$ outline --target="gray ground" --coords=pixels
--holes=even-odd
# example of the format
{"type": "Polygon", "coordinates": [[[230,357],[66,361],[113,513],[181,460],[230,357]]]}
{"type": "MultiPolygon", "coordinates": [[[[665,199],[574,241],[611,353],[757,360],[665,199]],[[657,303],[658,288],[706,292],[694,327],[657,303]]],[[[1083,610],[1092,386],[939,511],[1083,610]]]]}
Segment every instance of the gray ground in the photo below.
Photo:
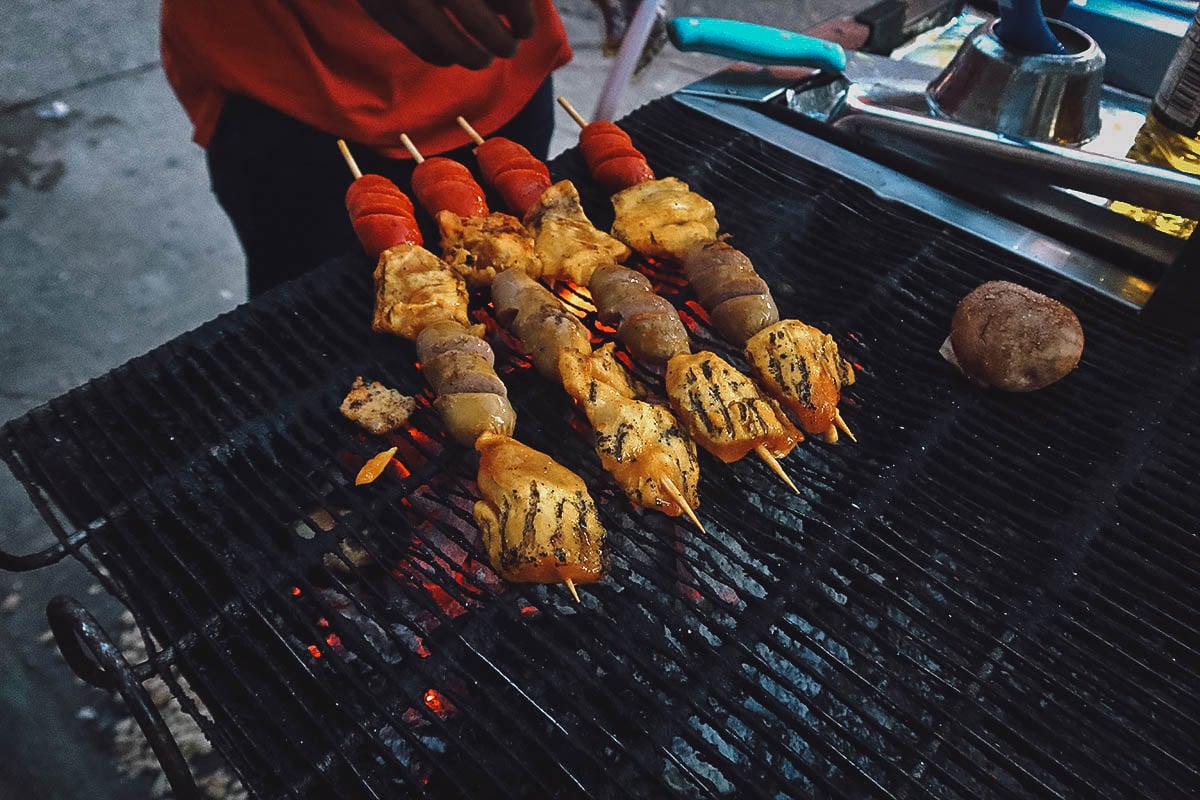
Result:
{"type": "MultiPolygon", "coordinates": [[[[230,226],[210,194],[201,151],[191,143],[188,123],[163,78],[157,44],[158,3],[148,0],[5,0],[0,34],[0,422],[12,418],[239,304],[245,291],[241,253],[230,226]]],[[[148,796],[149,780],[123,781],[99,746],[107,729],[104,697],[75,681],[44,636],[46,600],[62,592],[79,597],[111,629],[120,610],[80,567],[68,564],[22,576],[0,573],[0,775],[0,800],[55,798],[128,798],[148,796]]],[[[674,13],[736,17],[800,30],[871,3],[844,0],[674,0],[674,13]]],[[[557,87],[586,112],[594,106],[607,65],[600,54],[600,16],[588,0],[560,1],[577,59],[557,75],[557,87]]],[[[717,69],[722,59],[666,51],[626,93],[622,114],[717,69]]],[[[51,535],[16,481],[0,468],[0,548],[24,553],[49,543],[51,535]]],[[[555,152],[575,142],[574,126],[562,115],[554,143],[555,152]]]]}

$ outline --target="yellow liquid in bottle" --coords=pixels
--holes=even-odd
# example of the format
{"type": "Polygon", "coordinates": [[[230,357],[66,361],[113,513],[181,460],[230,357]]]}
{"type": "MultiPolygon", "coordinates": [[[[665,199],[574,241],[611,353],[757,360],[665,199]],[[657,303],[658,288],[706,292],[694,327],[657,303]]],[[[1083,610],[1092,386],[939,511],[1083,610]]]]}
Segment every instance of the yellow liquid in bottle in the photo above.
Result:
{"type": "MultiPolygon", "coordinates": [[[[1127,157],[1132,160],[1164,167],[1188,174],[1200,176],[1200,140],[1175,131],[1162,123],[1151,112],[1137,135],[1127,157]]],[[[1197,221],[1186,217],[1145,208],[1114,200],[1108,205],[1112,210],[1153,227],[1157,230],[1179,238],[1188,238],[1197,226],[1197,221]]]]}

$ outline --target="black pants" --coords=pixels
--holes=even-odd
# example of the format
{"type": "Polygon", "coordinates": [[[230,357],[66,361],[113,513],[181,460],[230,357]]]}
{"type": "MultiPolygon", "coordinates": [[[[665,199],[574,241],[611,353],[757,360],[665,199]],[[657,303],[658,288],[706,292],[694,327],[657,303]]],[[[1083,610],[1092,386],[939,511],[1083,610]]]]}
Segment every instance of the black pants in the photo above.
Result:
{"type": "MultiPolygon", "coordinates": [[[[226,101],[207,153],[212,189],[231,220],[246,254],[249,295],[254,296],[359,246],[344,206],[345,192],[352,178],[336,146],[336,138],[244,96],[230,95],[226,101]]],[[[554,122],[552,83],[549,77],[522,111],[495,134],[517,140],[542,159],[547,155],[554,122]]],[[[414,162],[385,158],[363,146],[347,142],[363,172],[386,175],[408,192],[414,162]]],[[[444,154],[473,167],[475,162],[469,146],[444,154]]]]}

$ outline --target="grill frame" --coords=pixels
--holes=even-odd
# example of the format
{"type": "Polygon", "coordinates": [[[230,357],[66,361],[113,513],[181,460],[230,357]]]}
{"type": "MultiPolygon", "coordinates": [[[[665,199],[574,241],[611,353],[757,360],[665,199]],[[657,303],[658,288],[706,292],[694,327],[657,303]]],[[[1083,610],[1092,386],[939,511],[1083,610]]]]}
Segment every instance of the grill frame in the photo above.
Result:
{"type": "MultiPolygon", "coordinates": [[[[1187,494],[1174,475],[1191,463],[1161,430],[1118,435],[1140,420],[1173,421],[1190,438],[1200,421],[1187,407],[1187,383],[1198,371],[1187,340],[1141,329],[1128,308],[842,173],[810,166],[750,134],[704,123],[674,101],[658,101],[623,123],[660,174],[677,174],[701,191],[723,180],[727,191],[712,195],[728,228],[765,273],[806,237],[799,274],[819,259],[865,259],[878,242],[837,242],[810,234],[832,228],[847,214],[869,220],[888,239],[890,264],[883,276],[860,269],[815,292],[821,303],[776,273],[780,309],[831,331],[854,359],[867,363],[848,416],[865,442],[855,450],[809,445],[784,462],[807,494],[797,501],[771,483],[763,467],[705,462],[702,499],[746,493],[751,508],[783,510],[774,530],[744,532],[741,505],[704,500],[705,524],[718,533],[703,542],[655,515],[628,511],[595,466],[570,421],[520,415],[518,433],[583,473],[602,502],[602,515],[615,533],[614,575],[577,609],[553,588],[497,587],[483,573],[447,580],[446,563],[474,544],[453,525],[434,526],[414,568],[466,612],[452,615],[399,580],[335,587],[363,610],[412,602],[424,620],[410,631],[456,656],[447,666],[401,654],[395,665],[347,619],[330,619],[331,628],[378,672],[403,667],[421,680],[400,683],[406,695],[381,710],[351,696],[293,699],[301,716],[355,704],[348,740],[326,733],[326,746],[256,754],[253,713],[225,707],[233,687],[217,686],[215,665],[256,680],[254,658],[237,647],[258,633],[281,655],[278,668],[293,676],[274,699],[285,707],[295,687],[362,679],[334,650],[304,661],[303,641],[321,641],[312,609],[277,595],[293,584],[311,598],[324,588],[311,576],[269,566],[280,551],[305,564],[329,550],[327,536],[280,538],[293,494],[318,496],[335,512],[343,502],[353,509],[337,530],[404,528],[397,497],[421,498],[417,529],[431,509],[451,519],[469,516],[469,454],[439,436],[408,442],[408,449],[425,455],[410,479],[392,481],[377,496],[347,493],[344,468],[312,460],[346,445],[345,428],[316,413],[352,378],[356,365],[327,364],[316,376],[291,353],[318,325],[317,339],[381,366],[372,376],[407,392],[421,392],[409,346],[363,330],[371,301],[362,259],[348,258],[229,314],[5,426],[6,458],[69,551],[132,609],[147,638],[171,648],[153,666],[257,797],[320,796],[357,777],[376,797],[393,788],[356,748],[370,749],[383,723],[396,727],[397,737],[432,757],[408,712],[429,731],[450,725],[420,702],[404,707],[426,684],[444,691],[483,743],[459,742],[480,765],[527,738],[544,750],[531,764],[497,765],[492,789],[522,797],[519,779],[546,794],[620,796],[620,787],[587,783],[608,770],[643,783],[636,795],[724,796],[670,735],[713,758],[742,796],[1132,796],[1197,788],[1195,768],[1159,739],[1129,755],[1125,770],[1113,765],[1121,741],[1103,728],[1099,747],[1065,737],[1024,706],[1019,680],[1041,686],[1052,713],[1076,722],[1087,719],[1094,686],[1066,686],[1049,668],[1059,662],[1087,676],[1090,646],[1113,644],[1119,661],[1140,670],[1143,681],[1116,680],[1103,699],[1125,718],[1161,712],[1184,742],[1197,730],[1195,702],[1176,702],[1200,667],[1186,636],[1195,632],[1196,614],[1155,586],[1197,573],[1195,541],[1148,537],[1173,557],[1170,564],[1129,536],[1121,514],[1179,530],[1197,518],[1134,500],[1148,492],[1137,481],[1148,461],[1158,486],[1187,494]],[[983,394],[938,371],[934,342],[947,320],[930,319],[932,309],[950,310],[978,274],[956,265],[979,257],[997,274],[1063,298],[1080,312],[1089,340],[1083,370],[1118,361],[1116,397],[1137,401],[1090,409],[1075,377],[1029,398],[983,394]],[[971,444],[1007,471],[1034,510],[984,508],[970,495],[947,499],[940,488],[955,471],[899,454],[950,442],[971,444]],[[614,697],[639,709],[627,731],[601,701],[569,696],[535,676],[506,674],[503,659],[537,660],[513,643],[534,643],[552,654],[546,663],[587,684],[590,668],[554,656],[578,655],[625,677],[614,697]],[[1028,453],[1072,454],[1062,468],[1079,472],[1091,487],[1124,486],[1135,498],[1115,498],[1049,523],[1035,513],[1063,499],[1019,472],[1031,468],[1028,453]],[[1015,424],[1013,407],[1036,419],[1069,418],[1085,407],[1111,439],[1095,438],[1096,466],[1073,454],[1073,437],[1042,426],[1015,424]],[[212,605],[190,618],[149,601],[145,584],[168,581],[156,571],[202,563],[218,565],[211,586],[161,588],[158,594],[181,605],[212,605]],[[203,503],[209,515],[263,536],[161,536],[159,519],[203,503]],[[706,658],[704,671],[674,677],[697,695],[678,690],[664,704],[657,688],[637,682],[670,653],[706,658]],[[926,355],[890,365],[872,354],[882,348],[872,314],[891,313],[926,355]],[[763,197],[751,180],[731,186],[719,171],[732,166],[811,195],[802,214],[763,197]],[[945,516],[895,497],[899,486],[966,526],[1000,520],[1002,548],[979,533],[934,536],[945,516]],[[492,681],[483,711],[517,709],[511,729],[482,712],[456,680],[492,681]],[[129,440],[79,419],[78,402],[125,417],[129,440]],[[964,711],[914,738],[898,720],[944,715],[939,700],[964,711]],[[1147,346],[1145,376],[1117,356],[1130,339],[1147,346]],[[279,359],[239,351],[239,335],[273,340],[279,359]],[[1154,621],[1149,635],[1096,615],[1095,608],[1154,621]],[[764,225],[760,231],[746,221],[777,213],[800,219],[800,232],[764,225]],[[756,740],[773,740],[778,761],[738,761],[756,740]],[[214,508],[214,484],[247,497],[245,508],[214,508]],[[1117,601],[1071,575],[1132,582],[1139,591],[1112,585],[1117,601]],[[96,507],[58,511],[76,481],[96,507]],[[166,390],[173,383],[232,388],[196,398],[166,390]],[[146,388],[131,400],[152,424],[135,425],[124,396],[132,383],[146,388]],[[583,731],[615,748],[608,760],[585,751],[583,731]],[[201,698],[222,697],[214,718],[200,712],[185,686],[201,698]],[[336,325],[321,303],[336,303],[359,327],[336,325]],[[561,720],[536,717],[544,697],[566,710],[561,720]],[[749,579],[729,598],[720,567],[749,579]],[[643,610],[646,619],[613,620],[609,605],[643,610]],[[588,651],[589,642],[634,640],[616,652],[588,651]],[[78,461],[106,443],[101,473],[78,461]],[[280,483],[256,497],[256,470],[280,483]],[[906,685],[883,667],[893,662],[911,669],[906,685]],[[662,758],[684,778],[674,786],[654,759],[662,758]],[[897,431],[884,423],[902,415],[920,430],[897,431]],[[1182,778],[1145,777],[1166,763],[1182,778]],[[155,555],[132,544],[158,535],[155,555]],[[1006,616],[1023,616],[1028,629],[1014,631],[1006,616]],[[171,423],[184,415],[196,426],[180,432],[171,423]],[[728,708],[740,696],[762,710],[728,708]],[[685,118],[687,138],[664,123],[685,118]],[[38,450],[61,434],[69,444],[38,450]],[[704,737],[706,725],[729,754],[704,737]],[[300,382],[296,397],[278,387],[300,382]]],[[[538,380],[507,381],[519,411],[545,406],[538,380]]],[[[598,225],[605,222],[604,197],[580,180],[581,195],[598,225]]],[[[574,150],[552,164],[555,176],[583,176],[582,161],[574,150]]],[[[728,354],[678,295],[696,339],[728,354]]],[[[362,537],[377,563],[394,563],[398,545],[362,537]]],[[[476,791],[469,768],[443,776],[443,790],[476,791]]],[[[242,690],[251,709],[274,707],[265,686],[242,690]]],[[[269,720],[281,740],[304,720],[269,720]]],[[[360,457],[377,449],[366,437],[352,446],[360,457]]],[[[518,371],[519,359],[501,349],[498,362],[518,371]]],[[[419,773],[403,788],[423,794],[419,773]]]]}

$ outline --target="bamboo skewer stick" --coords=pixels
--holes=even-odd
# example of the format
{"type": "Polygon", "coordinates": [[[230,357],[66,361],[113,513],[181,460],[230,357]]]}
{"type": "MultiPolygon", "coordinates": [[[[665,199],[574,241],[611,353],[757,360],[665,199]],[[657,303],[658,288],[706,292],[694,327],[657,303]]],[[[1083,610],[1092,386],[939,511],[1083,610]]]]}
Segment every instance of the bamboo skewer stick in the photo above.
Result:
{"type": "Polygon", "coordinates": [[[337,141],[337,145],[355,180],[362,178],[363,174],[344,140],[339,138],[337,141]]]}
{"type": "Polygon", "coordinates": [[[578,125],[581,129],[586,127],[588,123],[585,118],[581,115],[565,97],[560,95],[557,99],[559,104],[578,125]]]}
{"type": "Polygon", "coordinates": [[[840,409],[835,409],[833,422],[836,427],[849,437],[852,442],[857,443],[857,439],[843,419],[840,413],[840,409]]]}
{"type": "Polygon", "coordinates": [[[797,494],[800,494],[799,490],[783,468],[776,457],[766,449],[765,445],[760,445],[753,450],[783,482],[797,494]]]}
{"type": "Polygon", "coordinates": [[[456,121],[471,138],[474,143],[478,146],[483,144],[485,140],[483,136],[462,116],[457,116],[456,121]]]}
{"type": "Polygon", "coordinates": [[[564,582],[577,604],[581,604],[581,598],[577,591],[575,584],[571,578],[565,578],[564,582]]]}

